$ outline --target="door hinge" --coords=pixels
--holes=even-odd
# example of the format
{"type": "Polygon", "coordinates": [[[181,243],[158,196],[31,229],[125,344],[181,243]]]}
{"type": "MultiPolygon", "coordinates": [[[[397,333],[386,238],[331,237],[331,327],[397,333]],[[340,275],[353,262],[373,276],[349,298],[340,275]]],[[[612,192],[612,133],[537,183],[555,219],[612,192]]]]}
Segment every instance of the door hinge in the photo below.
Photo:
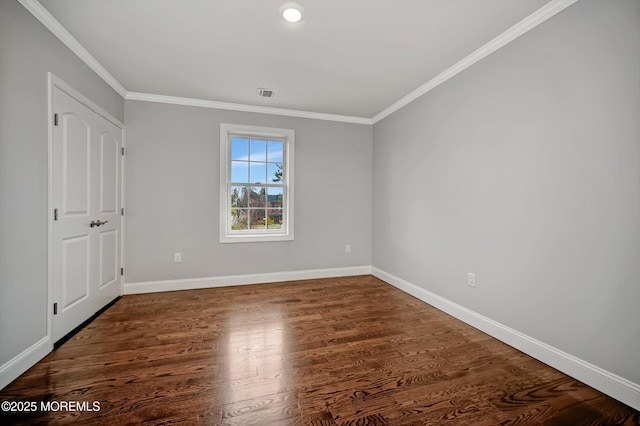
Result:
{"type": "Polygon", "coordinates": [[[123,147],[121,147],[121,155],[123,155],[124,157],[125,153],[125,148],[123,147]]]}
{"type": "Polygon", "coordinates": [[[54,303],[53,306],[53,314],[56,315],[57,315],[58,308],[58,304],[56,303],[54,303]]]}
{"type": "Polygon", "coordinates": [[[124,216],[124,208],[121,208],[121,216],[124,216]]]}
{"type": "Polygon", "coordinates": [[[120,268],[120,273],[122,277],[124,274],[124,268],[120,268]]]}
{"type": "Polygon", "coordinates": [[[58,209],[56,209],[58,208],[54,209],[54,221],[57,221],[58,219],[58,209]]]}
{"type": "Polygon", "coordinates": [[[58,126],[58,115],[56,112],[54,115],[54,126],[58,126]]]}

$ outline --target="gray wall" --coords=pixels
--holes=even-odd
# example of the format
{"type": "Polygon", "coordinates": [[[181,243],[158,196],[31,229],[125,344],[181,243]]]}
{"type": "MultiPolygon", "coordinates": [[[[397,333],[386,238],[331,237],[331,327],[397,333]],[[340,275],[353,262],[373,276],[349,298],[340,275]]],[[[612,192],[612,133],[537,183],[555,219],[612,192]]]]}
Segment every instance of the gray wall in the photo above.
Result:
{"type": "Polygon", "coordinates": [[[124,119],[124,100],[108,86],[15,0],[0,0],[0,366],[46,336],[47,292],[47,105],[47,71],[52,72],[91,99],[118,119],[124,119]]]}
{"type": "Polygon", "coordinates": [[[125,108],[127,154],[126,159],[126,282],[135,282],[369,265],[371,261],[371,202],[372,126],[133,101],[126,101],[125,108]],[[295,147],[295,241],[219,244],[219,136],[220,122],[295,129],[296,134],[295,147]],[[173,263],[173,252],[182,252],[182,263],[173,263]],[[352,252],[345,255],[345,244],[351,244],[352,252]]]}
{"type": "Polygon", "coordinates": [[[582,0],[374,126],[374,224],[373,265],[533,337],[640,384],[640,280],[640,2],[632,0],[602,1],[582,0]],[[467,272],[476,272],[477,288],[466,286],[467,272]]]}

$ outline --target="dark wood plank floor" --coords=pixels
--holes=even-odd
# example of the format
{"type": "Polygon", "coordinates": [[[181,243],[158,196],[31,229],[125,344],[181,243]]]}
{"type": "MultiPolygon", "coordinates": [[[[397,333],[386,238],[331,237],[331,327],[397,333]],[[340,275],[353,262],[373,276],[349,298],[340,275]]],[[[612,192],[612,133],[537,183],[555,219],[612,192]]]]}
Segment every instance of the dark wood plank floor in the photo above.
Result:
{"type": "Polygon", "coordinates": [[[640,413],[494,339],[371,276],[352,277],[128,296],[124,297],[74,337],[0,392],[0,401],[61,401],[100,402],[100,412],[49,411],[17,416],[3,413],[0,423],[89,424],[342,425],[527,425],[531,424],[574,425],[640,424],[640,413]]]}

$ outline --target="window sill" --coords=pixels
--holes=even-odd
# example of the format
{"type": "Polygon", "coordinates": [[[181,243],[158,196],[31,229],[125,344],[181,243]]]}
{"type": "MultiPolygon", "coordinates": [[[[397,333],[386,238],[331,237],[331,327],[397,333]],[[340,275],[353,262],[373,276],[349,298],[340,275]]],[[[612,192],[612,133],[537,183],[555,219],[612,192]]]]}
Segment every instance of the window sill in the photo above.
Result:
{"type": "Polygon", "coordinates": [[[219,242],[222,243],[240,243],[263,242],[293,241],[293,234],[254,234],[244,235],[236,234],[232,234],[228,235],[221,236],[219,242]]]}

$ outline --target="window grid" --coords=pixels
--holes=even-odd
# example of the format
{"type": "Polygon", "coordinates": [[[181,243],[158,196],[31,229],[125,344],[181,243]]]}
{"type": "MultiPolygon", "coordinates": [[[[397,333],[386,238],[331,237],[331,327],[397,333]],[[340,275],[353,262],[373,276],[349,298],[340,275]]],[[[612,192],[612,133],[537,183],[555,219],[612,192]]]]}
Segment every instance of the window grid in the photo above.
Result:
{"type": "Polygon", "coordinates": [[[231,208],[230,215],[231,233],[249,233],[253,231],[260,231],[260,233],[282,233],[286,222],[286,209],[282,208],[286,205],[287,196],[286,175],[287,168],[284,160],[286,156],[286,141],[281,139],[257,138],[240,134],[230,134],[229,164],[232,166],[229,171],[228,183],[229,204],[231,208]],[[234,142],[242,141],[247,140],[248,147],[246,160],[234,158],[233,151],[234,142]],[[233,180],[233,164],[247,164],[247,179],[243,181],[233,180]],[[276,165],[280,173],[279,179],[281,183],[266,183],[270,178],[269,171],[269,165],[276,165]],[[269,161],[271,157],[269,149],[270,144],[280,144],[280,155],[274,156],[281,161],[269,161]],[[264,179],[253,178],[252,165],[264,165],[264,179]],[[281,189],[281,195],[278,202],[272,203],[280,205],[270,205],[270,188],[281,189]],[[259,149],[254,150],[253,146],[263,142],[265,146],[264,153],[259,149]],[[246,219],[246,228],[243,224],[246,219]],[[262,179],[265,183],[260,182],[262,179]]]}

